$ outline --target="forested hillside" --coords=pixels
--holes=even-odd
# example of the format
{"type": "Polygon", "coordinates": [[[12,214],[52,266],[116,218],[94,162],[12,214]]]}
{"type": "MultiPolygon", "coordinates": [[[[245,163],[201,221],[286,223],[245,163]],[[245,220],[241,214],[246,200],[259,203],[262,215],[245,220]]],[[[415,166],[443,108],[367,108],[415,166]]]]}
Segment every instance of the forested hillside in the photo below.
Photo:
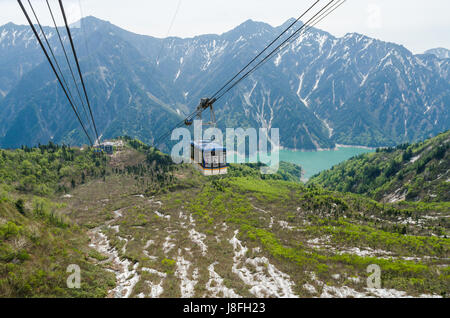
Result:
{"type": "Polygon", "coordinates": [[[450,130],[435,137],[419,143],[411,144],[405,144],[392,148],[379,149],[374,153],[361,155],[340,164],[312,178],[309,182],[337,191],[350,192],[367,195],[377,200],[388,202],[393,202],[405,200],[410,201],[435,202],[450,201],[450,130]]]}
{"type": "Polygon", "coordinates": [[[83,150],[50,144],[36,148],[25,148],[12,151],[0,150],[0,296],[5,297],[105,297],[109,288],[114,285],[114,276],[100,267],[94,265],[89,259],[100,255],[88,247],[89,242],[84,229],[73,222],[62,211],[66,205],[57,199],[80,184],[105,175],[106,157],[95,155],[92,150],[83,150]],[[70,264],[77,264],[83,273],[82,289],[70,289],[66,287],[67,269],[70,264]]]}
{"type": "MultiPolygon", "coordinates": [[[[274,175],[260,175],[259,165],[232,165],[226,176],[204,177],[189,164],[174,165],[168,156],[135,139],[123,138],[126,146],[109,156],[95,153],[91,148],[82,149],[52,144],[35,148],[0,151],[0,295],[26,297],[47,296],[98,297],[363,297],[449,296],[450,284],[448,261],[450,244],[448,219],[450,206],[441,203],[390,204],[378,202],[362,195],[325,189],[315,184],[305,185],[299,182],[301,168],[282,162],[280,171],[274,175]],[[77,264],[82,268],[81,289],[68,289],[66,267],[71,264],[77,264]],[[382,284],[381,289],[367,288],[368,265],[380,265],[382,284]]],[[[419,146],[410,148],[413,156],[427,153],[419,146]]],[[[388,154],[400,153],[400,149],[392,149],[388,154]]]]}

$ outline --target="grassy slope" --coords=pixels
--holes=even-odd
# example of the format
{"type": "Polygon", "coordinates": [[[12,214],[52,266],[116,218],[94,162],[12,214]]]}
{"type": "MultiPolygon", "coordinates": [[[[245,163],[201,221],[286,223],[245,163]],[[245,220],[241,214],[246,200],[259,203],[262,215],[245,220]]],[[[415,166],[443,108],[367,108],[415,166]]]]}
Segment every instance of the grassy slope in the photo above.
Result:
{"type": "Polygon", "coordinates": [[[339,191],[365,194],[377,200],[390,201],[397,201],[403,199],[410,201],[437,202],[450,201],[450,130],[435,137],[420,143],[409,145],[403,145],[396,148],[380,149],[375,153],[360,155],[336,166],[312,178],[309,182],[331,189],[339,191]]]}
{"type": "Polygon", "coordinates": [[[320,280],[334,286],[349,286],[358,290],[364,290],[367,265],[380,264],[383,274],[383,287],[403,290],[413,295],[428,293],[446,295],[449,290],[448,261],[450,239],[442,237],[450,234],[444,221],[446,211],[436,209],[432,212],[379,203],[363,196],[323,190],[314,186],[307,187],[295,182],[283,180],[279,175],[263,180],[254,168],[247,166],[232,167],[228,176],[205,178],[188,166],[177,166],[172,173],[175,178],[172,183],[161,191],[149,193],[146,184],[132,174],[111,176],[77,188],[73,193],[74,197],[67,200],[71,218],[90,227],[100,226],[121,257],[140,265],[137,270],[141,277],[131,296],[150,292],[149,283],[160,284],[164,290],[162,297],[180,297],[180,278],[177,274],[176,265],[180,257],[192,263],[188,275],[193,275],[194,268],[199,269],[195,297],[209,296],[205,286],[209,279],[208,266],[215,264],[215,270],[224,280],[224,284],[243,296],[252,296],[248,287],[233,272],[233,249],[230,242],[237,229],[239,239],[249,248],[246,257],[265,256],[279,269],[288,274],[295,283],[295,292],[301,296],[313,296],[302,287],[306,283],[316,284],[319,296],[321,287],[306,274],[313,271],[320,280]],[[204,236],[204,242],[208,247],[208,253],[203,255],[198,245],[193,242],[190,233],[193,229],[204,236]],[[381,251],[383,257],[355,255],[351,250],[356,247],[367,250],[381,251]],[[151,268],[167,275],[165,280],[142,269],[151,268]],[[320,238],[328,241],[322,246],[313,246],[309,241],[320,238]],[[119,210],[123,216],[114,220],[112,211],[119,210]],[[255,252],[254,248],[263,248],[261,253],[255,252]],[[359,282],[352,280],[355,276],[362,278],[359,282]],[[175,246],[167,251],[168,242],[175,246]],[[101,226],[112,219],[110,226],[101,226]],[[340,274],[339,279],[332,278],[336,274],[340,274]],[[151,197],[139,196],[147,193],[151,197]],[[145,247],[150,240],[150,247],[145,247]]]}
{"type": "MultiPolygon", "coordinates": [[[[403,207],[380,203],[356,194],[346,194],[325,190],[315,186],[304,186],[292,180],[299,180],[295,168],[287,167],[279,175],[262,177],[253,166],[232,166],[228,176],[209,178],[203,177],[187,165],[171,166],[168,157],[136,141],[129,141],[129,146],[121,153],[116,153],[108,165],[98,164],[99,171],[81,182],[79,169],[75,175],[58,175],[51,184],[56,193],[49,196],[54,203],[47,202],[44,214],[36,203],[43,199],[21,192],[19,181],[8,181],[3,184],[12,195],[1,203],[1,233],[12,233],[2,236],[1,283],[3,296],[105,296],[114,279],[103,267],[113,267],[111,263],[101,263],[105,258],[88,247],[88,234],[91,228],[101,229],[121,259],[127,259],[138,266],[139,280],[130,296],[150,293],[149,282],[160,283],[164,290],[161,297],[181,297],[179,274],[176,267],[181,257],[192,263],[187,274],[193,276],[194,268],[199,269],[194,297],[210,296],[205,287],[210,277],[208,267],[215,263],[215,270],[224,280],[223,284],[243,296],[253,296],[246,284],[232,271],[234,250],[230,242],[237,230],[237,236],[248,249],[245,258],[265,256],[273,265],[290,276],[294,283],[294,292],[301,296],[319,296],[323,287],[307,273],[314,272],[320,280],[331,286],[347,286],[364,291],[367,264],[378,264],[382,267],[382,287],[403,290],[412,295],[427,293],[448,295],[450,278],[448,269],[449,241],[444,235],[450,235],[446,216],[449,212],[439,205],[430,211],[430,206],[403,207]],[[70,263],[79,264],[87,277],[82,290],[68,290],[65,286],[65,266],[70,263]],[[202,234],[209,251],[204,255],[192,238],[192,229],[202,234]],[[351,250],[356,247],[361,249],[382,251],[383,257],[355,255],[351,250]],[[19,196],[25,200],[25,216],[18,213],[15,203],[19,196]],[[35,244],[28,228],[37,228],[41,236],[35,244]],[[314,285],[318,293],[312,294],[303,287],[306,282],[314,285]],[[167,275],[165,279],[142,269],[151,268],[167,275]],[[8,222],[13,222],[23,229],[8,231],[8,222]],[[73,197],[62,197],[58,190],[68,189],[73,197]],[[27,243],[21,250],[15,241],[23,237],[27,243]],[[71,179],[77,176],[75,189],[71,189],[71,179]],[[113,211],[120,211],[122,216],[115,220],[113,211]],[[51,258],[46,258],[48,249],[53,250],[51,258]],[[167,242],[174,244],[173,249],[167,250],[167,242]],[[324,241],[319,245],[310,243],[314,240],[324,241]],[[21,277],[18,282],[10,277],[21,277]],[[49,275],[54,277],[43,282],[49,275]],[[14,255],[8,252],[13,247],[14,255]],[[360,277],[359,282],[351,277],[360,277]]],[[[96,158],[80,154],[88,167],[96,166],[96,158]]]]}
{"type": "Polygon", "coordinates": [[[89,241],[83,229],[73,223],[59,212],[64,206],[52,203],[49,199],[37,197],[22,197],[26,207],[18,209],[16,201],[4,192],[0,196],[0,297],[105,297],[108,291],[114,284],[114,276],[107,272],[101,267],[95,266],[89,259],[98,256],[95,250],[88,247],[89,241]],[[70,264],[75,264],[79,266],[81,271],[81,289],[67,289],[66,281],[70,273],[65,272],[70,264]]]}
{"type": "Polygon", "coordinates": [[[5,297],[105,297],[108,291],[115,283],[114,276],[100,266],[95,266],[91,259],[99,256],[96,251],[88,247],[89,241],[85,230],[75,224],[61,212],[64,208],[64,204],[55,203],[59,197],[77,185],[95,178],[100,178],[105,170],[106,157],[93,155],[91,150],[81,151],[77,149],[50,145],[32,149],[26,148],[12,151],[0,150],[0,296],[5,297]],[[79,265],[81,270],[81,289],[67,289],[66,281],[69,275],[66,271],[70,264],[79,265]]]}
{"type": "MultiPolygon", "coordinates": [[[[216,263],[215,271],[225,280],[225,285],[243,296],[252,296],[247,286],[232,273],[233,263],[233,249],[230,243],[234,232],[238,229],[238,236],[249,249],[246,257],[265,256],[279,269],[288,274],[295,283],[295,292],[302,296],[312,296],[302,286],[306,283],[315,284],[306,273],[313,272],[323,281],[336,286],[346,285],[359,290],[364,290],[367,265],[380,264],[383,274],[383,287],[404,290],[411,294],[430,293],[446,295],[449,289],[448,260],[450,239],[431,236],[433,230],[440,222],[436,219],[422,219],[427,222],[425,226],[413,224],[398,226],[401,222],[411,217],[411,213],[405,213],[389,205],[383,205],[356,195],[345,195],[313,188],[307,188],[297,183],[278,180],[262,180],[251,177],[239,177],[206,179],[190,169],[181,169],[176,172],[180,178],[191,180],[193,186],[168,193],[161,193],[150,199],[135,196],[144,190],[130,178],[119,187],[117,177],[107,178],[105,183],[83,186],[74,191],[74,199],[68,199],[69,208],[74,210],[72,217],[93,227],[112,219],[111,211],[120,210],[123,217],[110,225],[119,227],[118,232],[108,227],[103,228],[111,243],[119,252],[120,258],[126,258],[139,265],[141,280],[135,287],[132,296],[149,292],[148,281],[158,284],[162,279],[141,269],[150,268],[168,275],[162,283],[164,290],[163,297],[180,297],[179,278],[176,274],[175,263],[181,256],[192,263],[190,274],[194,268],[199,268],[199,278],[195,293],[198,298],[208,295],[204,287],[209,278],[207,267],[216,263]],[[336,253],[354,248],[380,250],[389,254],[390,259],[371,256],[357,256],[350,252],[336,253]],[[192,229],[204,235],[204,241],[208,248],[208,253],[203,255],[199,246],[192,241],[189,233],[192,229]],[[328,246],[318,247],[310,245],[309,239],[328,238],[328,246]],[[77,205],[90,200],[99,203],[85,211],[77,205]],[[166,242],[174,243],[174,248],[166,252],[166,242]],[[350,277],[360,276],[361,282],[353,282],[350,277]],[[121,187],[127,183],[129,191],[125,194],[121,187]],[[255,253],[253,248],[262,248],[262,253],[255,253]],[[341,274],[338,282],[333,278],[334,274],[341,274]],[[145,248],[146,243],[151,240],[152,246],[145,248]],[[112,192],[105,197],[105,188],[112,192]],[[152,254],[150,259],[143,251],[152,254]],[[123,238],[128,238],[128,243],[124,242],[123,238]],[[414,262],[408,258],[418,258],[414,262]]],[[[414,215],[419,221],[423,215],[414,215]]]]}

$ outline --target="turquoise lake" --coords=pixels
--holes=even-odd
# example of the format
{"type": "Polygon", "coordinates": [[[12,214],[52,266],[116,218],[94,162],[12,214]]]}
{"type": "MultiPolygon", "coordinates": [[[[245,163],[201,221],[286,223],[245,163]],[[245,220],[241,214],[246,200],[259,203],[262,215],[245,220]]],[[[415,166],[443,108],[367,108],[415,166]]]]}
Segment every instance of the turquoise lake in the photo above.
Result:
{"type": "Polygon", "coordinates": [[[354,156],[361,154],[376,151],[373,149],[368,149],[360,147],[340,147],[335,150],[327,150],[310,152],[304,151],[284,150],[280,150],[279,155],[279,160],[300,165],[302,168],[304,173],[303,178],[308,179],[317,173],[330,168],[335,165],[340,163],[354,156]]]}

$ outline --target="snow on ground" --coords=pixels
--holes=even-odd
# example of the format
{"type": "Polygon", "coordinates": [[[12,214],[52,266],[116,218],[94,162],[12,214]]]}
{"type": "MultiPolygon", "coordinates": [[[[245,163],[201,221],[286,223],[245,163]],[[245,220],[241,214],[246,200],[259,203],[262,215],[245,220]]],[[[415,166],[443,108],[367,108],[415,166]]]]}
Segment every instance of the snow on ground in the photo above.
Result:
{"type": "Polygon", "coordinates": [[[278,222],[281,228],[282,227],[284,229],[292,230],[295,228],[291,226],[287,223],[289,222],[283,221],[278,221],[278,222]]]}
{"type": "Polygon", "coordinates": [[[187,220],[187,215],[185,215],[183,211],[180,211],[179,214],[179,219],[186,220],[187,220]]]}
{"type": "Polygon", "coordinates": [[[180,283],[181,295],[182,298],[192,298],[194,295],[194,288],[197,283],[198,279],[198,268],[195,268],[193,271],[191,280],[189,277],[189,269],[192,264],[181,256],[178,256],[176,265],[177,267],[175,274],[181,281],[180,283]]]}
{"type": "Polygon", "coordinates": [[[114,217],[115,219],[119,218],[123,216],[121,212],[118,210],[117,211],[113,211],[114,217]]]}
{"type": "Polygon", "coordinates": [[[349,254],[361,256],[378,256],[376,257],[384,256],[384,257],[392,255],[391,252],[379,249],[373,249],[369,247],[359,248],[361,247],[341,247],[337,248],[329,244],[331,237],[329,236],[323,236],[325,237],[310,239],[306,242],[308,247],[316,249],[324,249],[332,252],[338,254],[349,254]]]}
{"type": "Polygon", "coordinates": [[[319,298],[363,298],[367,295],[366,294],[358,292],[350,287],[344,286],[341,287],[329,286],[325,284],[324,283],[322,292],[319,298]]]}
{"type": "Polygon", "coordinates": [[[156,275],[162,278],[166,278],[168,274],[160,272],[155,269],[152,268],[142,267],[142,270],[145,272],[156,275]]]}
{"type": "Polygon", "coordinates": [[[136,270],[139,265],[139,262],[134,265],[132,270],[128,270],[132,262],[126,259],[121,260],[118,255],[118,252],[116,248],[110,246],[107,236],[104,234],[97,228],[90,232],[91,241],[90,246],[108,257],[108,259],[102,263],[111,262],[112,271],[115,275],[117,284],[115,288],[110,291],[109,295],[116,298],[126,298],[130,296],[134,287],[139,280],[139,276],[136,270]]]}
{"type": "MultiPolygon", "coordinates": [[[[346,298],[350,297],[355,298],[361,298],[366,296],[365,294],[357,291],[349,287],[345,286],[340,287],[330,286],[321,281],[317,279],[315,272],[307,272],[307,273],[312,281],[322,289],[320,296],[320,298],[346,298]]],[[[317,289],[310,283],[303,284],[303,288],[312,294],[317,294],[317,289]]]]}
{"type": "Polygon", "coordinates": [[[145,245],[144,248],[145,249],[146,249],[151,245],[155,243],[153,240],[148,240],[145,245]]]}
{"type": "MultiPolygon", "coordinates": [[[[392,252],[380,249],[375,249],[368,247],[337,247],[330,244],[331,240],[331,236],[326,236],[307,240],[306,245],[311,248],[322,250],[326,250],[339,255],[344,254],[348,254],[360,256],[365,257],[375,257],[387,259],[399,259],[416,261],[420,261],[424,259],[428,259],[447,260],[447,258],[442,258],[426,256],[422,256],[421,258],[417,257],[395,256],[392,252]]],[[[400,221],[397,223],[401,223],[400,221]]]]}
{"type": "Polygon", "coordinates": [[[170,242],[172,241],[172,239],[169,234],[169,236],[166,239],[163,245],[163,250],[165,254],[169,253],[175,246],[175,244],[170,242]]]}
{"type": "Polygon", "coordinates": [[[140,278],[136,270],[140,263],[136,263],[131,271],[127,269],[131,263],[129,260],[123,260],[123,271],[118,275],[116,275],[117,284],[115,288],[111,291],[115,298],[126,298],[130,297],[134,287],[138,282],[140,278]]]}
{"type": "Polygon", "coordinates": [[[146,249],[150,247],[150,245],[155,244],[155,241],[151,240],[149,240],[146,242],[145,243],[144,249],[146,249]]]}
{"type": "MultiPolygon", "coordinates": [[[[335,286],[331,286],[319,280],[316,276],[314,272],[308,272],[309,275],[312,281],[322,289],[320,296],[320,298],[372,298],[376,297],[387,298],[412,298],[412,296],[408,296],[406,292],[393,289],[375,288],[369,288],[365,287],[363,291],[357,291],[354,289],[347,286],[343,286],[339,287],[335,286]]],[[[310,292],[312,294],[317,294],[317,289],[312,285],[308,283],[303,285],[303,288],[310,292]]],[[[423,294],[418,297],[421,298],[441,298],[437,295],[431,295],[423,294]]],[[[359,282],[359,277],[354,281],[359,282]]]]}
{"type": "MultiPolygon", "coordinates": [[[[108,256],[107,260],[100,262],[103,263],[111,263],[111,271],[116,275],[116,287],[109,292],[110,296],[118,298],[126,298],[130,296],[134,287],[140,279],[137,270],[139,263],[134,264],[132,270],[129,269],[132,263],[127,259],[120,259],[117,249],[110,246],[110,243],[106,235],[97,227],[89,232],[91,242],[89,246],[92,247],[104,255],[108,256]]],[[[110,224],[122,216],[121,212],[118,210],[113,212],[114,218],[106,223],[107,227],[115,229],[110,224]]],[[[127,242],[122,249],[122,253],[125,253],[125,251],[128,240],[120,237],[118,238],[127,242]]]]}
{"type": "Polygon", "coordinates": [[[189,226],[186,225],[186,223],[188,219],[187,215],[182,212],[184,211],[180,211],[179,214],[179,220],[183,220],[179,222],[179,223],[181,227],[181,228],[185,229],[189,226]]]}
{"type": "Polygon", "coordinates": [[[269,228],[272,228],[274,222],[274,218],[272,217],[270,217],[270,221],[269,228]]]}
{"type": "Polygon", "coordinates": [[[154,261],[158,259],[158,258],[157,256],[153,256],[149,254],[145,249],[143,252],[143,253],[147,258],[154,261]]]}
{"type": "Polygon", "coordinates": [[[206,238],[206,235],[198,232],[194,229],[191,229],[189,232],[189,236],[193,242],[199,246],[202,252],[202,256],[206,256],[207,249],[207,245],[205,244],[203,240],[206,238]]]}
{"type": "Polygon", "coordinates": [[[151,291],[149,295],[150,298],[159,298],[162,294],[164,290],[162,286],[163,282],[163,280],[160,280],[162,281],[158,284],[155,284],[151,282],[147,281],[147,282],[149,285],[151,291]]]}
{"type": "Polygon", "coordinates": [[[147,201],[150,203],[159,204],[157,205],[162,206],[162,202],[160,201],[154,201],[154,198],[151,198],[147,201]]]}
{"type": "Polygon", "coordinates": [[[128,239],[120,237],[121,236],[117,236],[117,238],[121,241],[125,241],[125,243],[121,250],[122,254],[125,254],[126,252],[126,248],[128,243],[128,239]]]}
{"type": "Polygon", "coordinates": [[[414,163],[415,162],[419,159],[420,159],[421,155],[417,155],[419,156],[416,156],[412,158],[411,157],[410,163],[414,163]]]}
{"type": "Polygon", "coordinates": [[[378,256],[382,255],[385,256],[393,254],[391,252],[379,249],[376,250],[369,248],[362,249],[358,247],[354,247],[350,248],[344,249],[338,252],[338,254],[349,254],[361,256],[378,256]]]}
{"type": "Polygon", "coordinates": [[[358,283],[362,280],[358,277],[352,276],[348,277],[347,278],[347,279],[352,281],[356,283],[358,283]]]}
{"type": "Polygon", "coordinates": [[[328,245],[326,244],[330,242],[331,236],[325,236],[318,238],[310,239],[306,242],[309,247],[318,249],[328,245]]]}
{"type": "Polygon", "coordinates": [[[253,205],[252,206],[253,208],[259,211],[264,213],[268,213],[268,212],[260,208],[253,205]]]}
{"type": "Polygon", "coordinates": [[[292,290],[294,284],[288,275],[280,271],[270,264],[267,258],[263,257],[249,258],[245,259],[248,248],[242,245],[242,244],[237,237],[238,231],[236,229],[234,237],[229,241],[233,245],[234,253],[232,271],[239,276],[242,281],[251,287],[249,291],[257,297],[265,297],[292,298],[297,297],[292,290]],[[251,271],[247,268],[246,264],[252,265],[255,269],[251,271]]]}
{"type": "Polygon", "coordinates": [[[154,211],[154,212],[157,216],[165,219],[170,220],[171,216],[169,215],[165,215],[157,211],[154,211]]]}
{"type": "Polygon", "coordinates": [[[317,292],[316,288],[312,285],[307,283],[303,285],[303,288],[308,291],[308,292],[312,294],[316,294],[317,292]]]}
{"type": "Polygon", "coordinates": [[[142,270],[143,271],[153,274],[160,277],[160,282],[157,284],[151,281],[146,281],[150,288],[150,293],[147,297],[154,298],[159,298],[162,294],[164,290],[162,286],[165,278],[167,277],[167,274],[158,271],[153,269],[143,267],[142,270]]]}
{"type": "Polygon", "coordinates": [[[340,274],[335,274],[331,275],[332,277],[333,278],[337,280],[339,280],[341,276],[340,274]]]}
{"type": "Polygon", "coordinates": [[[145,245],[144,247],[143,254],[148,258],[152,260],[157,260],[157,258],[158,257],[154,256],[149,255],[148,251],[146,249],[150,247],[150,245],[151,245],[155,243],[153,240],[148,240],[145,245]]]}
{"type": "Polygon", "coordinates": [[[241,298],[241,296],[234,292],[234,290],[226,287],[223,283],[223,278],[219,274],[215,272],[214,267],[219,263],[215,262],[208,267],[209,274],[210,278],[206,285],[206,289],[211,293],[208,297],[219,298],[241,298]]]}
{"type": "Polygon", "coordinates": [[[404,201],[406,198],[407,190],[405,189],[399,188],[393,193],[388,195],[383,199],[386,201],[390,203],[396,203],[394,202],[404,201]]]}
{"type": "Polygon", "coordinates": [[[223,223],[222,226],[222,231],[224,231],[224,232],[228,230],[228,227],[226,223],[223,223]]]}
{"type": "MultiPolygon", "coordinates": [[[[409,296],[406,292],[393,289],[387,289],[379,288],[381,289],[371,288],[365,288],[365,289],[369,294],[373,294],[375,297],[388,298],[413,298],[413,296],[409,296]]],[[[418,298],[441,298],[441,296],[437,295],[422,294],[417,297],[418,298]]]]}

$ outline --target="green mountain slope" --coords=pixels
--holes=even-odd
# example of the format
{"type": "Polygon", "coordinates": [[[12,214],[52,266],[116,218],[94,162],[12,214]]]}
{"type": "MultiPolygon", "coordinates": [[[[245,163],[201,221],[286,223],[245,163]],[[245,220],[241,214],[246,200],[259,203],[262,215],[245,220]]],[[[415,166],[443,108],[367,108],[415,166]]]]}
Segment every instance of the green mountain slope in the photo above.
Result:
{"type": "Polygon", "coordinates": [[[77,225],[63,214],[64,203],[55,202],[56,195],[60,196],[78,183],[86,181],[94,177],[100,177],[105,165],[103,159],[94,157],[90,151],[81,151],[51,144],[33,149],[26,148],[13,151],[0,151],[0,297],[105,297],[108,291],[114,284],[114,276],[100,266],[95,266],[90,259],[103,257],[89,246],[89,240],[84,229],[77,225]],[[68,277],[67,268],[72,264],[79,266],[82,277],[80,290],[68,288],[66,284],[68,277]]]}
{"type": "Polygon", "coordinates": [[[168,156],[136,140],[122,138],[126,145],[111,156],[96,155],[89,149],[62,148],[54,145],[0,152],[0,181],[0,237],[1,241],[0,276],[0,296],[179,297],[360,297],[448,296],[450,290],[448,205],[406,206],[380,203],[364,196],[323,189],[315,185],[304,185],[299,182],[300,168],[284,163],[276,175],[260,175],[258,165],[232,165],[228,175],[210,178],[201,176],[190,164],[174,165],[168,156]],[[66,264],[79,264],[82,269],[82,289],[67,290],[66,264]],[[368,265],[380,266],[382,285],[379,289],[367,287],[368,265]],[[21,179],[36,176],[35,187],[24,188],[21,179]],[[17,244],[18,239],[25,240],[26,244],[17,244]],[[42,192],[42,183],[48,187],[42,192]]]}
{"type": "Polygon", "coordinates": [[[374,199],[389,202],[403,201],[401,200],[432,202],[450,201],[450,130],[423,142],[410,145],[406,144],[394,148],[378,149],[376,153],[360,155],[336,166],[312,178],[309,182],[315,184],[338,191],[350,192],[368,195],[374,199]]]}

